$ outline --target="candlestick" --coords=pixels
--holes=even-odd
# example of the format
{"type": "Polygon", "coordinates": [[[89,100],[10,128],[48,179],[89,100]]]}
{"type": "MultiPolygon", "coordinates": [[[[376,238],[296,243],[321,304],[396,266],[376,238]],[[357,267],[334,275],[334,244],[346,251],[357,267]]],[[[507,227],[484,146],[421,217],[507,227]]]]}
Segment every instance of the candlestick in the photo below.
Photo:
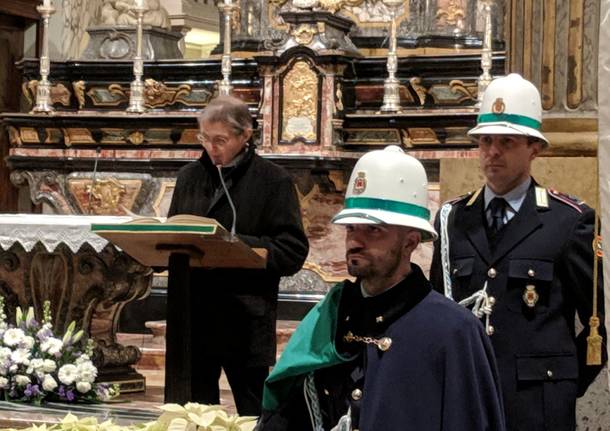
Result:
{"type": "Polygon", "coordinates": [[[50,64],[48,42],[48,32],[49,18],[56,11],[51,2],[51,0],[44,0],[42,5],[37,6],[37,10],[40,14],[42,18],[42,43],[40,61],[40,71],[41,79],[38,83],[36,90],[36,102],[31,113],[41,113],[48,114],[54,111],[50,95],[51,89],[51,83],[47,80],[50,73],[50,64]]]}

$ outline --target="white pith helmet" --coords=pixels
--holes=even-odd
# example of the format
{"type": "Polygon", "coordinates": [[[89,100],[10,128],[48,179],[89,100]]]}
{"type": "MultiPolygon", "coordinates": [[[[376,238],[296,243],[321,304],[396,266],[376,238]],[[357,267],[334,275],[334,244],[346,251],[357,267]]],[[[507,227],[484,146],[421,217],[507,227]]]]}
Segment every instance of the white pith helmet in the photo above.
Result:
{"type": "Polygon", "coordinates": [[[406,154],[397,146],[391,145],[382,150],[371,151],[361,157],[355,165],[350,178],[345,198],[344,207],[331,221],[336,224],[383,224],[405,226],[414,228],[420,231],[422,235],[422,242],[436,240],[437,234],[430,223],[430,212],[427,205],[428,200],[427,177],[423,165],[415,158],[406,154]]]}
{"type": "Polygon", "coordinates": [[[476,126],[467,133],[471,136],[486,135],[521,135],[533,137],[541,140],[544,145],[548,145],[548,141],[540,131],[542,123],[542,110],[540,94],[537,88],[518,74],[513,73],[503,77],[494,79],[485,90],[478,117],[476,126]]]}

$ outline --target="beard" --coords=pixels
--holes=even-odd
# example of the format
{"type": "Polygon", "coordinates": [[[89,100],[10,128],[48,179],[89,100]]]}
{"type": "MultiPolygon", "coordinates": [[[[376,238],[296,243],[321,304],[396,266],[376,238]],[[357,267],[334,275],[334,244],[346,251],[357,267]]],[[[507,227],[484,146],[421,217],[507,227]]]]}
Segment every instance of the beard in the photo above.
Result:
{"type": "Polygon", "coordinates": [[[399,267],[403,258],[402,253],[397,249],[390,249],[382,256],[371,256],[362,252],[358,252],[363,257],[353,258],[349,258],[349,251],[347,257],[347,268],[349,274],[362,280],[382,278],[388,278],[394,274],[399,267]]]}

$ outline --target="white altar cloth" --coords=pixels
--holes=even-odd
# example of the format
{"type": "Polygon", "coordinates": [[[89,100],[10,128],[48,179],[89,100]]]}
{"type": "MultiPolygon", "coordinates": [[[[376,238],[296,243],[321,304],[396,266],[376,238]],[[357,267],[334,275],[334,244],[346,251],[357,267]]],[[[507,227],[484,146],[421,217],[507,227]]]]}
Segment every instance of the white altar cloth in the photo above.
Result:
{"type": "Polygon", "coordinates": [[[70,248],[73,253],[77,253],[82,245],[88,244],[99,253],[109,242],[91,231],[91,224],[105,224],[120,223],[131,221],[133,217],[125,216],[89,216],[65,215],[17,214],[0,214],[0,247],[7,251],[13,244],[18,243],[27,251],[31,251],[36,244],[40,242],[48,252],[53,252],[61,242],[70,248]]]}

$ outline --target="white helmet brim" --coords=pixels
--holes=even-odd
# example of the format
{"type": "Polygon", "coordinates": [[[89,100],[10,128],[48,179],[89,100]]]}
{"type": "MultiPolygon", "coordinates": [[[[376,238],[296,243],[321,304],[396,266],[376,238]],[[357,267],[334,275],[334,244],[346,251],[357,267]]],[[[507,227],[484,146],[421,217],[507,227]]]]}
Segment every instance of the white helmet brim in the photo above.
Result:
{"type": "Polygon", "coordinates": [[[476,126],[468,132],[468,136],[493,135],[518,135],[536,138],[542,141],[545,145],[545,146],[549,144],[547,138],[539,131],[533,128],[514,124],[507,122],[490,122],[488,123],[482,123],[476,126]]]}
{"type": "Polygon", "coordinates": [[[333,218],[331,223],[344,225],[351,224],[381,224],[396,225],[414,228],[421,232],[422,238],[422,242],[433,241],[437,239],[438,235],[429,221],[419,217],[383,210],[352,208],[340,210],[333,218]]]}

